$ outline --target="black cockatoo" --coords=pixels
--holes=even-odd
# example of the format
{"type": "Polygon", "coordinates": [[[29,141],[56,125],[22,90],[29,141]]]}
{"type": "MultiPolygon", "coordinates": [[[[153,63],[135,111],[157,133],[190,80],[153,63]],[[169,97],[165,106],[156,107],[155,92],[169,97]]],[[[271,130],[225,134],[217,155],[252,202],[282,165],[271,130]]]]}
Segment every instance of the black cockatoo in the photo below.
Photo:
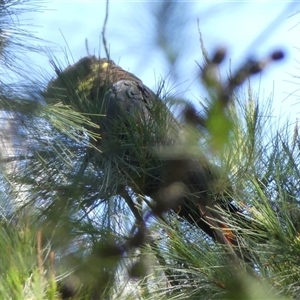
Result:
{"type": "Polygon", "coordinates": [[[102,138],[94,144],[103,152],[99,155],[122,155],[127,167],[120,172],[128,176],[127,185],[135,192],[152,198],[157,205],[158,209],[162,211],[172,210],[192,224],[196,224],[208,235],[213,239],[225,244],[235,242],[231,231],[225,227],[223,217],[213,208],[217,205],[237,214],[237,208],[230,203],[218,202],[228,187],[227,183],[221,191],[215,187],[222,179],[216,167],[212,166],[205,160],[198,161],[191,158],[164,155],[162,159],[153,149],[166,146],[170,148],[175,147],[184,126],[178,123],[162,100],[138,78],[133,74],[123,69],[109,59],[98,59],[92,55],[83,58],[63,71],[56,68],[57,78],[49,83],[45,96],[48,102],[59,100],[66,104],[70,105],[77,111],[90,114],[93,122],[99,124],[102,138]],[[183,191],[172,204],[168,202],[166,208],[159,208],[164,201],[163,197],[169,197],[161,192],[170,186],[178,183],[183,187],[183,191]]]}

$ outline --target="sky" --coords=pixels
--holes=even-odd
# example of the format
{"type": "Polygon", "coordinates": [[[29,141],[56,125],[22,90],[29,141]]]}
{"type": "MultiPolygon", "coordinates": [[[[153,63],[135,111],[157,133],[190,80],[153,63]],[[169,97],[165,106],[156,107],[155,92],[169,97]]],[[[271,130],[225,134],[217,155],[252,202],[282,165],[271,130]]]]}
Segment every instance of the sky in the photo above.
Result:
{"type": "MultiPolygon", "coordinates": [[[[199,28],[200,28],[205,46],[210,54],[219,46],[225,46],[228,50],[228,58],[225,62],[223,68],[224,73],[239,66],[245,57],[254,56],[258,58],[263,58],[275,49],[283,49],[286,54],[284,61],[272,65],[259,77],[253,78],[253,89],[259,96],[259,101],[267,101],[271,94],[274,94],[274,116],[284,115],[294,121],[298,117],[297,106],[300,97],[299,86],[300,38],[300,13],[296,14],[300,7],[300,2],[274,1],[178,1],[178,8],[171,19],[176,28],[170,31],[172,35],[169,41],[170,47],[181,53],[176,66],[171,66],[161,50],[155,46],[155,33],[160,27],[151,16],[150,11],[154,12],[163,1],[111,1],[109,7],[109,15],[106,34],[109,45],[111,58],[120,64],[123,68],[132,72],[142,79],[145,84],[155,90],[158,79],[168,77],[173,90],[185,99],[197,104],[200,98],[206,95],[198,79],[199,69],[196,62],[202,63],[199,39],[199,28]],[[170,78],[170,74],[177,75],[170,78]]],[[[71,64],[87,54],[85,43],[88,39],[89,52],[96,55],[105,56],[100,38],[106,9],[105,1],[46,1],[41,12],[27,13],[22,16],[21,21],[25,24],[24,28],[29,29],[38,37],[53,43],[37,42],[42,47],[47,47],[47,51],[52,50],[63,66],[67,66],[65,52],[71,64]]],[[[48,72],[50,77],[54,75],[48,57],[30,54],[31,59],[48,72]]]]}

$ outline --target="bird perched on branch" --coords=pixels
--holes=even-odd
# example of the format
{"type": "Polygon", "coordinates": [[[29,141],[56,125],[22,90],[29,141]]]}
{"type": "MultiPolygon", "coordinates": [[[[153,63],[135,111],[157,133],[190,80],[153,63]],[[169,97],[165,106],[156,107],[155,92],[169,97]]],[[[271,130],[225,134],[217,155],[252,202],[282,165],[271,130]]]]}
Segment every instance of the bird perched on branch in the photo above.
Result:
{"type": "MultiPolygon", "coordinates": [[[[185,157],[176,157],[169,158],[167,154],[162,158],[155,154],[154,147],[174,146],[175,147],[181,131],[181,127],[175,119],[167,107],[154,92],[144,85],[142,81],[133,74],[123,69],[110,60],[89,56],[83,58],[63,71],[56,67],[57,78],[50,82],[44,96],[47,102],[59,101],[72,106],[75,110],[88,114],[93,122],[100,125],[100,132],[102,139],[95,144],[103,151],[103,156],[114,156],[115,167],[126,178],[122,183],[128,186],[137,193],[152,197],[156,203],[156,212],[161,213],[171,209],[192,224],[196,224],[202,229],[213,239],[223,243],[231,243],[234,238],[227,233],[222,227],[224,223],[222,216],[212,209],[218,204],[218,196],[215,190],[215,186],[220,179],[220,175],[206,160],[204,166],[202,162],[185,157]],[[172,204],[164,199],[170,196],[161,192],[178,183],[184,187],[172,204]]],[[[233,206],[228,204],[229,211],[236,212],[233,206]]],[[[226,186],[221,193],[225,192],[226,186]]]]}

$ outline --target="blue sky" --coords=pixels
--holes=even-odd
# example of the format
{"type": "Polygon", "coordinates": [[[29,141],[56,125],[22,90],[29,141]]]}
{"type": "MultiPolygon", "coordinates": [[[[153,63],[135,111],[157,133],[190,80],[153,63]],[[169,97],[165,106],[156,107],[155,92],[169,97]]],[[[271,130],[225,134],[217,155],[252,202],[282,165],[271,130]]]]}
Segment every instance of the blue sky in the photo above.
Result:
{"type": "MultiPolygon", "coordinates": [[[[206,48],[210,51],[221,45],[227,47],[231,65],[233,69],[240,63],[245,54],[263,57],[274,49],[281,48],[285,50],[287,55],[285,60],[269,68],[263,75],[259,84],[258,78],[253,80],[254,90],[259,92],[260,101],[266,101],[274,88],[275,115],[283,114],[290,115],[294,120],[297,116],[297,110],[295,105],[299,101],[298,80],[290,75],[299,76],[300,24],[296,26],[300,19],[300,15],[290,16],[300,8],[300,2],[290,3],[286,1],[189,1],[179,2],[178,20],[180,24],[174,35],[174,47],[179,47],[182,53],[178,63],[179,76],[170,80],[176,87],[176,91],[185,98],[196,103],[203,92],[197,78],[198,72],[196,61],[202,62],[200,50],[197,20],[198,19],[206,48]],[[271,29],[260,40],[256,40],[260,33],[271,24],[271,29]],[[290,10],[285,9],[289,4],[290,10]]],[[[110,47],[111,58],[116,61],[125,69],[134,73],[143,80],[145,84],[154,89],[157,81],[160,77],[166,77],[172,70],[161,51],[153,46],[155,24],[148,11],[156,8],[160,1],[111,1],[109,8],[109,18],[107,28],[107,37],[110,47]]],[[[90,52],[104,56],[100,38],[105,12],[105,1],[60,1],[45,2],[45,12],[27,14],[23,16],[27,24],[31,24],[36,27],[28,27],[36,36],[55,43],[51,48],[59,59],[66,65],[64,51],[68,53],[69,60],[72,64],[71,53],[75,61],[86,55],[85,39],[88,39],[90,52]]],[[[32,59],[45,68],[49,72],[49,76],[53,73],[46,57],[31,55],[32,59]]],[[[229,59],[224,65],[224,70],[228,70],[229,59]]]]}

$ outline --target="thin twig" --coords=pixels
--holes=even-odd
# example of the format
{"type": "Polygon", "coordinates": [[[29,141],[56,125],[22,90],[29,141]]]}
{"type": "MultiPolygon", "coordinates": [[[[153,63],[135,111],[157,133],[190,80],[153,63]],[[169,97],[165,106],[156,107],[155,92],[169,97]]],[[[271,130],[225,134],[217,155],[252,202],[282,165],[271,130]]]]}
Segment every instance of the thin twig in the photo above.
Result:
{"type": "Polygon", "coordinates": [[[44,274],[43,260],[42,255],[42,233],[43,232],[39,231],[37,233],[37,256],[38,268],[41,276],[45,275],[44,274]]]}
{"type": "Polygon", "coordinates": [[[85,40],[85,44],[86,50],[88,56],[91,56],[89,50],[88,41],[87,37],[85,40]]]}
{"type": "Polygon", "coordinates": [[[135,205],[131,197],[128,192],[124,187],[123,190],[120,194],[124,199],[126,203],[135,217],[137,221],[141,224],[144,224],[144,222],[143,218],[138,210],[135,205]]]}
{"type": "Polygon", "coordinates": [[[108,12],[109,4],[109,0],[107,0],[106,3],[106,10],[105,17],[102,30],[102,41],[105,51],[107,59],[109,59],[109,52],[107,44],[107,41],[105,35],[106,27],[108,19],[108,12]]]}

